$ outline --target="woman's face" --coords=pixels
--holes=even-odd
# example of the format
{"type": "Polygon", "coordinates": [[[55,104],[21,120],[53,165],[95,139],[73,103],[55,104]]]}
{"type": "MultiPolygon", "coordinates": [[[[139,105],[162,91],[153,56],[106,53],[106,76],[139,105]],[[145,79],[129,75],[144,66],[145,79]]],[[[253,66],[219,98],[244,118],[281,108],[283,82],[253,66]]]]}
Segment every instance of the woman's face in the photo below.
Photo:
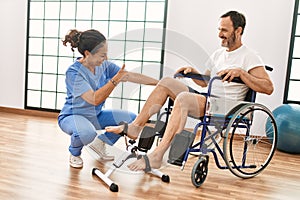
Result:
{"type": "Polygon", "coordinates": [[[107,61],[107,57],[108,47],[106,42],[102,44],[104,45],[103,46],[99,48],[97,52],[93,54],[89,52],[86,54],[86,58],[85,59],[86,63],[90,66],[97,67],[95,66],[100,66],[106,59],[107,61]]]}

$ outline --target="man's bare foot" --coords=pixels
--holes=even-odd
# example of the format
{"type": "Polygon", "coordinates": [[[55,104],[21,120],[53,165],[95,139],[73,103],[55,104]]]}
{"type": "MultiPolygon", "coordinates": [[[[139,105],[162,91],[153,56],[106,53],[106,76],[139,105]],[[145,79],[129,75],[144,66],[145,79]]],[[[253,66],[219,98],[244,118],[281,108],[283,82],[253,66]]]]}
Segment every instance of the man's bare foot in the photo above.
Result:
{"type": "MultiPolygon", "coordinates": [[[[143,127],[140,126],[136,126],[132,124],[130,124],[128,125],[127,136],[132,139],[137,139],[138,136],[143,127]]],[[[125,125],[121,125],[117,126],[111,126],[105,127],[105,129],[107,132],[111,132],[117,134],[119,134],[123,132],[125,125]]]]}
{"type": "Polygon", "coordinates": [[[124,129],[124,125],[121,125],[117,126],[111,126],[105,127],[105,129],[107,132],[111,132],[116,134],[120,134],[124,129]]]}
{"type": "MultiPolygon", "coordinates": [[[[144,159],[144,157],[142,157],[142,158],[132,163],[127,166],[130,170],[135,171],[141,171],[146,169],[146,163],[144,159]]],[[[150,167],[154,169],[157,169],[161,167],[162,162],[162,158],[153,154],[149,154],[148,159],[149,159],[150,167]]]]}

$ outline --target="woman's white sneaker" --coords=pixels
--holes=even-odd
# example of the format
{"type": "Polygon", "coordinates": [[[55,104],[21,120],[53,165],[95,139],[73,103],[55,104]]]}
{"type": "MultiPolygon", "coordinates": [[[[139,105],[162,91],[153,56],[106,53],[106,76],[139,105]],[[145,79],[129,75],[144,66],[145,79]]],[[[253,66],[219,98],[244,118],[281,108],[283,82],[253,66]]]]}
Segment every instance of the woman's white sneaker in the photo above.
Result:
{"type": "Polygon", "coordinates": [[[114,160],[114,156],[113,155],[109,155],[109,153],[107,151],[105,143],[101,140],[97,138],[95,138],[95,139],[88,147],[94,151],[98,155],[100,160],[106,161],[110,161],[114,160]]]}
{"type": "Polygon", "coordinates": [[[82,168],[83,166],[83,161],[81,157],[80,156],[76,156],[70,155],[70,157],[69,162],[71,167],[76,168],[82,168]]]}

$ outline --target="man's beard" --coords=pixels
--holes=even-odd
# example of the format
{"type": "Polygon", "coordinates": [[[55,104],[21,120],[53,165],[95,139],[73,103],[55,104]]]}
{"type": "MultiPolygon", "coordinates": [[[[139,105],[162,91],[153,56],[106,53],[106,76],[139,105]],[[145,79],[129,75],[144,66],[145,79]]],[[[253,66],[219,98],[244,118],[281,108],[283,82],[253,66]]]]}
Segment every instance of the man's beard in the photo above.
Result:
{"type": "MultiPolygon", "coordinates": [[[[232,34],[226,39],[227,41],[223,43],[222,41],[222,47],[226,47],[229,48],[234,46],[236,42],[236,36],[234,32],[232,32],[232,34]]],[[[223,37],[222,39],[224,39],[223,37]]]]}

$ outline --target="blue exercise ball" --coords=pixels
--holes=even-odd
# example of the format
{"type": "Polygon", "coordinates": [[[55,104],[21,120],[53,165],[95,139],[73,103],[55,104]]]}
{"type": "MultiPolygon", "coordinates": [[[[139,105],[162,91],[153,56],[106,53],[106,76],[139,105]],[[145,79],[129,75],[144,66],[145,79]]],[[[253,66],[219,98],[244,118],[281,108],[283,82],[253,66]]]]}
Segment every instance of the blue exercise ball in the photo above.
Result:
{"type": "Polygon", "coordinates": [[[283,104],[278,107],[272,112],[274,116],[277,125],[278,133],[277,149],[288,153],[293,153],[295,154],[300,153],[300,105],[296,104],[283,104]]]}

